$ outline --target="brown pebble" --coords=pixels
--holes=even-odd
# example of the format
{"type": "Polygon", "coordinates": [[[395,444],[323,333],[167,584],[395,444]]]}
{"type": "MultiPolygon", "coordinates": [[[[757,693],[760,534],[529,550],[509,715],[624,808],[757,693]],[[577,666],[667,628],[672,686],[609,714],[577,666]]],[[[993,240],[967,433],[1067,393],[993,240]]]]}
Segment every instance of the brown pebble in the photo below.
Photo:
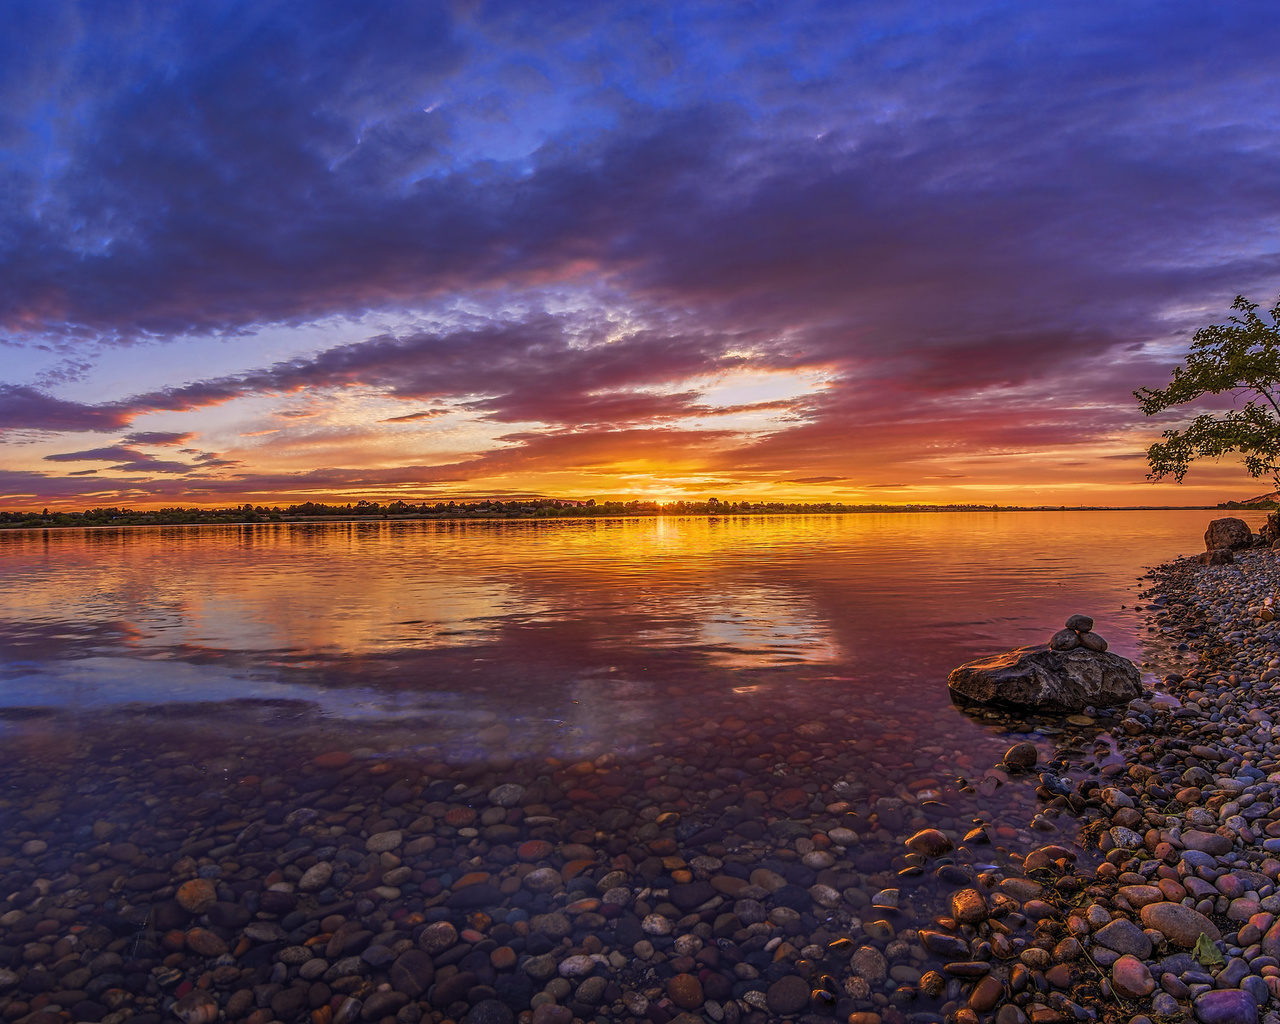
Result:
{"type": "Polygon", "coordinates": [[[667,994],[676,1005],[687,1010],[694,1010],[699,1008],[703,1005],[704,997],[702,986],[698,978],[690,974],[677,974],[667,981],[667,994]]]}
{"type": "Polygon", "coordinates": [[[509,946],[501,946],[492,950],[490,954],[490,961],[493,967],[499,970],[503,970],[513,968],[517,960],[517,955],[513,949],[509,946]]]}
{"type": "Polygon", "coordinates": [[[1070,987],[1071,981],[1071,968],[1065,963],[1056,965],[1045,972],[1045,976],[1049,983],[1055,987],[1061,989],[1066,989],[1070,987]]]}
{"type": "Polygon", "coordinates": [[[1011,747],[1004,755],[1003,763],[1007,766],[1023,769],[1029,769],[1035,766],[1038,760],[1039,754],[1038,750],[1034,744],[1029,742],[1021,742],[1011,747]]]}
{"type": "Polygon", "coordinates": [[[183,883],[177,890],[175,897],[177,901],[184,909],[193,914],[201,914],[205,912],[217,902],[217,894],[215,885],[210,879],[198,878],[183,883]]]}
{"type": "Polygon", "coordinates": [[[985,1013],[994,1009],[1004,993],[1004,986],[1002,981],[994,975],[988,974],[977,983],[968,1001],[968,1007],[979,1013],[985,1013]]]}
{"type": "Polygon", "coordinates": [[[952,917],[962,924],[974,924],[987,920],[990,914],[985,898],[976,888],[965,888],[958,891],[951,896],[951,905],[952,917]]]}
{"type": "Polygon", "coordinates": [[[213,932],[202,928],[193,928],[187,932],[185,938],[187,948],[201,956],[209,958],[221,956],[228,952],[228,944],[213,932]]]}

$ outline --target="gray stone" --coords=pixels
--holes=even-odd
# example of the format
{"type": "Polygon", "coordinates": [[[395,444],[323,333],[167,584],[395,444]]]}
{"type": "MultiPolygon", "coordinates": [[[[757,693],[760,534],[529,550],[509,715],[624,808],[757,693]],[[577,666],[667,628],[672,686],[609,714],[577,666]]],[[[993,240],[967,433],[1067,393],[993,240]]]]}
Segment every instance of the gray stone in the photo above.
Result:
{"type": "Polygon", "coordinates": [[[395,990],[403,993],[413,999],[419,998],[429,988],[434,976],[434,965],[429,955],[419,949],[410,949],[401,954],[392,965],[389,974],[389,981],[395,990]]]}
{"type": "Polygon", "coordinates": [[[1115,919],[1100,929],[1093,935],[1095,942],[1122,954],[1128,954],[1144,960],[1151,955],[1152,948],[1151,941],[1141,929],[1131,921],[1124,919],[1115,919]]]}
{"type": "Polygon", "coordinates": [[[526,791],[525,787],[514,783],[506,783],[493,788],[488,794],[488,798],[491,803],[499,807],[508,808],[517,806],[524,798],[526,791]]]}
{"type": "Polygon", "coordinates": [[[1080,646],[1080,636],[1072,629],[1062,629],[1053,634],[1049,642],[1050,649],[1061,651],[1066,651],[1074,649],[1080,646]]]}
{"type": "Polygon", "coordinates": [[[512,1010],[498,999],[486,999],[479,1002],[469,1010],[462,1020],[462,1024],[512,1024],[515,1020],[515,1015],[512,1010]]]}
{"type": "Polygon", "coordinates": [[[797,1013],[808,1005],[810,994],[809,987],[803,979],[795,975],[788,975],[779,979],[770,986],[766,995],[767,1008],[774,1014],[788,1015],[797,1013]]]}
{"type": "Polygon", "coordinates": [[[974,702],[1065,713],[1079,712],[1087,706],[1107,707],[1126,703],[1141,696],[1141,674],[1133,662],[1111,653],[1101,653],[1079,648],[1069,651],[1056,651],[1043,644],[1019,649],[964,664],[951,672],[947,682],[954,696],[974,702]]]}
{"type": "Polygon", "coordinates": [[[1092,617],[1077,613],[1070,616],[1065,623],[1065,628],[1074,632],[1087,632],[1092,630],[1094,625],[1094,621],[1092,617]]]}
{"type": "Polygon", "coordinates": [[[1081,646],[1091,651],[1098,653],[1106,652],[1108,648],[1108,644],[1106,640],[1096,633],[1090,631],[1080,634],[1079,638],[1081,646]]]}

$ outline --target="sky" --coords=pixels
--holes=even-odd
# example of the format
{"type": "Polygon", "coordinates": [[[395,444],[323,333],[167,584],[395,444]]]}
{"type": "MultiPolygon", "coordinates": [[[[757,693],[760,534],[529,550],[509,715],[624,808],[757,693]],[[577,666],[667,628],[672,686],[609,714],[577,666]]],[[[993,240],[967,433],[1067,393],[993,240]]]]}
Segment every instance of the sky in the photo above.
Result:
{"type": "Polygon", "coordinates": [[[1033,504],[1199,504],[1271,491],[1230,459],[1193,468],[1182,485],[1146,480],[1145,447],[1191,413],[1143,417],[1131,392],[1165,384],[1197,327],[1225,320],[1237,293],[1269,307],[1280,287],[1280,24],[1270,3],[1077,2],[681,2],[169,2],[7,0],[0,60],[0,508],[215,505],[494,496],[1033,504]]]}

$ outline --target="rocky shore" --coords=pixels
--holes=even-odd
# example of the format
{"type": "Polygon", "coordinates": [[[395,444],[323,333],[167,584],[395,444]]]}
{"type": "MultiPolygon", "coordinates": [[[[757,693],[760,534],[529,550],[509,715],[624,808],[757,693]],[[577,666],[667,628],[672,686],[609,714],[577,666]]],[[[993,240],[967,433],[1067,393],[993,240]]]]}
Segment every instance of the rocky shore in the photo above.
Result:
{"type": "Polygon", "coordinates": [[[625,758],[606,753],[580,760],[506,755],[503,723],[480,728],[465,759],[428,746],[387,756],[353,736],[320,742],[307,733],[192,742],[193,728],[99,730],[73,745],[51,730],[7,747],[0,781],[0,1018],[25,1024],[247,1021],[320,1024],[568,1024],[579,1021],[903,1024],[1198,1020],[1203,1024],[1280,1022],[1280,742],[1272,733],[1280,682],[1280,643],[1267,600],[1280,592],[1276,555],[1255,549],[1220,567],[1177,561],[1151,578],[1151,658],[1183,665],[1115,718],[1090,711],[1065,718],[979,712],[991,743],[970,749],[915,745],[908,723],[869,720],[853,707],[796,722],[780,702],[775,713],[673,721],[660,748],[625,758]]]}

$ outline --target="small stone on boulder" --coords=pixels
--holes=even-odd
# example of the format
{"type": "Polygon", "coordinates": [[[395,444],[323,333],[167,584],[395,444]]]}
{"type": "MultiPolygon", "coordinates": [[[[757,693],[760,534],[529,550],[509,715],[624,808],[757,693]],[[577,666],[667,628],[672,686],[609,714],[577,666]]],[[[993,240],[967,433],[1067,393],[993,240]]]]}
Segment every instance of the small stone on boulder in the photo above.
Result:
{"type": "Polygon", "coordinates": [[[1049,641],[1049,645],[1052,650],[1063,651],[1068,651],[1080,646],[1080,639],[1078,634],[1074,630],[1068,629],[1062,629],[1055,633],[1049,641]]]}
{"type": "Polygon", "coordinates": [[[1066,620],[1065,627],[1075,632],[1088,632],[1093,629],[1094,621],[1091,617],[1081,614],[1073,614],[1066,620]]]}
{"type": "Polygon", "coordinates": [[[1108,643],[1103,637],[1091,631],[1080,634],[1079,640],[1081,645],[1089,650],[1099,653],[1107,652],[1108,647],[1108,643]]]}

